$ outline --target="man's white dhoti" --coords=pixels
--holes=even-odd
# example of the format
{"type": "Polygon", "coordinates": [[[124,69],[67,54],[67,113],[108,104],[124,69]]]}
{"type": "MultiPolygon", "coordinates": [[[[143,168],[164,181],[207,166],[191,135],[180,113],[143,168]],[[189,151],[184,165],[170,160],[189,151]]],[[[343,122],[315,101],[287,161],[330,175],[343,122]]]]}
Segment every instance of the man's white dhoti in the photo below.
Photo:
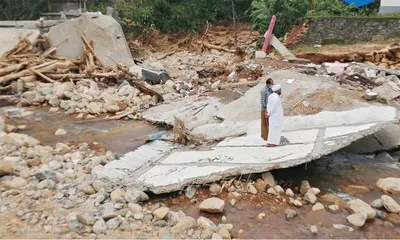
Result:
{"type": "Polygon", "coordinates": [[[281,135],[282,130],[282,126],[281,125],[277,126],[274,126],[270,125],[269,128],[269,133],[267,143],[270,144],[276,145],[280,145],[281,135]]]}
{"type": "Polygon", "coordinates": [[[274,92],[269,96],[267,110],[269,117],[269,131],[267,143],[269,144],[276,145],[280,145],[280,141],[281,137],[282,127],[284,119],[284,116],[282,107],[280,97],[277,93],[274,92]]]}

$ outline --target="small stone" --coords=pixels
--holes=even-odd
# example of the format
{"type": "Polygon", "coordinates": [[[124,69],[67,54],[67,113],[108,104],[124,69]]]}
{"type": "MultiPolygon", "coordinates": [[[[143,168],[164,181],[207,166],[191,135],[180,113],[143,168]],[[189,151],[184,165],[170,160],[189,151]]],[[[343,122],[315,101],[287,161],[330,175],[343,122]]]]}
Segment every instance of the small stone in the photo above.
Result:
{"type": "Polygon", "coordinates": [[[177,223],[171,230],[172,233],[177,234],[181,234],[186,232],[187,230],[196,226],[196,222],[194,218],[185,216],[183,217],[181,217],[177,223]]]}
{"type": "Polygon", "coordinates": [[[366,212],[360,212],[353,214],[347,217],[346,219],[353,225],[358,227],[362,227],[365,223],[366,219],[367,221],[367,216],[366,212]]]}
{"type": "Polygon", "coordinates": [[[227,228],[221,228],[218,232],[218,236],[219,234],[222,238],[223,239],[231,239],[230,233],[229,232],[227,228]]]}
{"type": "Polygon", "coordinates": [[[106,212],[108,213],[104,213],[102,216],[102,217],[104,220],[108,220],[114,218],[115,218],[119,215],[117,213],[113,212],[106,212]]]}
{"type": "Polygon", "coordinates": [[[211,238],[213,240],[222,240],[222,238],[219,234],[215,233],[214,232],[211,238]]]}
{"type": "Polygon", "coordinates": [[[190,199],[191,199],[195,196],[196,192],[196,188],[197,190],[196,186],[188,186],[185,190],[185,196],[190,199]]]}
{"type": "Polygon", "coordinates": [[[376,185],[380,189],[384,192],[387,193],[400,193],[400,178],[397,178],[391,177],[389,178],[379,179],[376,185]]]}
{"type": "Polygon", "coordinates": [[[134,215],[134,219],[138,220],[142,220],[144,216],[144,214],[140,213],[135,213],[134,215]]]}
{"type": "Polygon", "coordinates": [[[74,232],[81,233],[83,233],[85,229],[84,225],[78,220],[77,219],[75,220],[69,221],[67,225],[70,230],[74,232]]]}
{"type": "Polygon", "coordinates": [[[236,204],[236,199],[231,199],[230,204],[232,205],[230,206],[235,206],[236,204]]]}
{"type": "Polygon", "coordinates": [[[301,180],[300,193],[303,194],[307,193],[307,191],[311,189],[311,187],[308,181],[304,180],[302,182],[301,180]]]}
{"type": "Polygon", "coordinates": [[[286,219],[290,219],[295,217],[297,216],[297,212],[291,209],[286,209],[285,211],[286,219]]]}
{"type": "Polygon", "coordinates": [[[154,222],[153,225],[157,227],[163,227],[167,226],[167,222],[164,220],[158,220],[154,222]]]}
{"type": "Polygon", "coordinates": [[[308,192],[304,195],[304,199],[312,204],[315,204],[317,201],[317,197],[313,194],[308,192]]]}
{"type": "Polygon", "coordinates": [[[201,228],[205,229],[209,229],[214,230],[216,229],[216,225],[209,219],[205,217],[200,216],[197,221],[197,223],[201,228]]]}
{"type": "Polygon", "coordinates": [[[54,189],[56,185],[55,181],[54,181],[50,179],[47,179],[42,181],[37,185],[37,189],[41,190],[42,189],[54,189]]]}
{"type": "Polygon", "coordinates": [[[214,183],[209,187],[209,190],[211,193],[218,194],[220,193],[222,188],[220,184],[214,183]]]}
{"type": "Polygon", "coordinates": [[[240,200],[242,199],[242,195],[239,193],[235,192],[231,192],[229,193],[228,194],[228,198],[231,199],[240,200]]]}
{"type": "Polygon", "coordinates": [[[287,188],[285,192],[286,194],[286,195],[290,197],[294,197],[294,193],[289,187],[288,190],[287,188]]]}
{"type": "Polygon", "coordinates": [[[61,169],[62,168],[62,164],[59,162],[55,160],[53,161],[52,161],[48,163],[50,168],[50,169],[55,170],[61,169]]]}
{"type": "Polygon", "coordinates": [[[394,199],[387,195],[382,195],[381,197],[383,206],[384,206],[387,211],[393,213],[399,213],[400,211],[400,206],[394,199]]]}
{"type": "Polygon", "coordinates": [[[19,177],[16,177],[12,179],[9,185],[11,189],[19,189],[25,187],[27,185],[27,181],[23,178],[19,177]]]}
{"type": "MultiPolygon", "coordinates": [[[[39,166],[41,163],[41,159],[37,158],[33,158],[35,159],[31,159],[27,160],[27,164],[29,168],[30,167],[39,166]]],[[[0,174],[1,176],[1,172],[0,174]]]]}
{"type": "Polygon", "coordinates": [[[125,194],[124,196],[126,201],[129,203],[134,203],[143,202],[149,200],[149,196],[145,193],[144,192],[139,190],[135,188],[129,188],[125,194]]]}
{"type": "Polygon", "coordinates": [[[240,234],[244,232],[244,230],[240,229],[238,232],[238,234],[240,234]]]}
{"type": "Polygon", "coordinates": [[[320,189],[316,188],[311,188],[306,192],[309,193],[310,193],[316,196],[320,194],[321,190],[320,192],[320,189]]]}
{"type": "Polygon", "coordinates": [[[319,234],[318,233],[318,228],[314,225],[313,224],[310,228],[311,233],[315,235],[319,234]]]}
{"type": "Polygon", "coordinates": [[[165,207],[160,207],[162,208],[159,208],[153,212],[154,217],[158,220],[160,220],[164,219],[167,215],[169,211],[169,208],[165,207]]]}
{"type": "Polygon", "coordinates": [[[95,216],[94,218],[93,214],[89,213],[84,213],[76,215],[76,218],[82,223],[86,225],[92,226],[96,223],[95,216]]]}
{"type": "Polygon", "coordinates": [[[111,191],[110,197],[112,201],[117,202],[123,202],[124,200],[125,191],[119,188],[115,189],[112,193],[111,191]]]}
{"type": "Polygon", "coordinates": [[[225,203],[225,201],[218,198],[211,198],[204,200],[200,205],[199,207],[201,211],[203,211],[211,213],[222,213],[224,209],[225,203]]]}
{"type": "Polygon", "coordinates": [[[276,190],[272,187],[270,187],[269,189],[268,187],[267,193],[273,195],[277,195],[277,194],[276,190]]]}
{"type": "Polygon", "coordinates": [[[257,179],[255,184],[255,188],[256,188],[258,192],[262,193],[265,192],[267,184],[261,179],[257,179]]]}
{"type": "Polygon", "coordinates": [[[354,232],[354,229],[351,227],[345,225],[339,224],[333,224],[333,227],[336,229],[346,230],[352,232],[354,232]]]}
{"type": "Polygon", "coordinates": [[[273,176],[270,172],[267,172],[262,174],[262,178],[266,185],[270,187],[274,187],[275,185],[275,180],[273,176]]]}
{"type": "Polygon", "coordinates": [[[290,198],[290,204],[291,204],[297,207],[302,207],[303,206],[302,202],[296,199],[294,199],[290,198]]]}
{"type": "Polygon", "coordinates": [[[250,184],[248,184],[247,188],[247,192],[252,194],[255,195],[258,193],[257,189],[255,188],[256,187],[250,184]]]}
{"type": "Polygon", "coordinates": [[[385,221],[384,224],[385,229],[386,228],[390,228],[390,229],[394,228],[394,226],[391,222],[385,221]]]}
{"type": "Polygon", "coordinates": [[[108,229],[113,230],[117,228],[118,228],[121,223],[121,220],[118,218],[114,218],[109,220],[108,220],[106,224],[107,228],[108,229]]]}
{"type": "Polygon", "coordinates": [[[371,206],[378,209],[383,208],[383,203],[382,199],[378,199],[374,200],[371,204],[371,206]]]}
{"type": "Polygon", "coordinates": [[[262,212],[262,214],[261,212],[258,216],[258,220],[259,218],[260,220],[266,217],[266,214],[262,212]]]}
{"type": "Polygon", "coordinates": [[[140,213],[142,211],[142,207],[138,204],[133,203],[130,203],[129,202],[128,207],[133,214],[140,213]]]}
{"type": "Polygon", "coordinates": [[[81,186],[80,190],[86,194],[91,195],[96,193],[95,189],[90,185],[88,184],[84,184],[86,185],[81,186]]]}
{"type": "Polygon", "coordinates": [[[224,224],[225,222],[226,224],[227,220],[226,216],[222,216],[221,220],[224,224]]]}
{"type": "Polygon", "coordinates": [[[59,111],[59,108],[57,107],[52,107],[49,109],[49,113],[52,114],[53,114],[59,111]]]}
{"type": "Polygon", "coordinates": [[[274,185],[274,190],[279,194],[280,194],[285,192],[283,188],[281,186],[277,185],[275,187],[274,185]]]}
{"type": "Polygon", "coordinates": [[[332,213],[338,212],[339,208],[339,206],[335,205],[329,205],[328,208],[330,212],[334,212],[332,213]]]}
{"type": "Polygon", "coordinates": [[[55,133],[56,136],[63,136],[67,134],[69,132],[67,130],[63,129],[58,129],[55,133]]]}
{"type": "Polygon", "coordinates": [[[318,203],[315,204],[312,208],[313,211],[325,210],[325,209],[324,205],[318,202],[318,203]]]}
{"type": "Polygon", "coordinates": [[[13,165],[10,163],[4,161],[0,161],[0,178],[1,176],[10,175],[12,173],[13,169],[13,165]]]}

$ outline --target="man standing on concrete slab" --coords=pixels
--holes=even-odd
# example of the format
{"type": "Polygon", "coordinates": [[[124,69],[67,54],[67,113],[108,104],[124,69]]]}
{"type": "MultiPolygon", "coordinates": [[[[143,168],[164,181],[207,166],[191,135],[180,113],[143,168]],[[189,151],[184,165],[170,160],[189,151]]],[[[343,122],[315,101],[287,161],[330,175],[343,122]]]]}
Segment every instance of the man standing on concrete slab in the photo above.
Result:
{"type": "Polygon", "coordinates": [[[274,83],[272,79],[270,78],[266,81],[266,85],[261,92],[261,136],[266,142],[268,139],[268,127],[269,129],[268,117],[266,113],[267,106],[268,102],[268,98],[273,92],[271,88],[274,83]]]}
{"type": "Polygon", "coordinates": [[[281,86],[279,85],[273,85],[272,88],[273,93],[270,95],[268,99],[267,112],[269,124],[269,132],[268,136],[267,145],[269,147],[275,147],[279,145],[280,145],[281,135],[284,118],[283,110],[280,97],[281,93],[281,86]]]}

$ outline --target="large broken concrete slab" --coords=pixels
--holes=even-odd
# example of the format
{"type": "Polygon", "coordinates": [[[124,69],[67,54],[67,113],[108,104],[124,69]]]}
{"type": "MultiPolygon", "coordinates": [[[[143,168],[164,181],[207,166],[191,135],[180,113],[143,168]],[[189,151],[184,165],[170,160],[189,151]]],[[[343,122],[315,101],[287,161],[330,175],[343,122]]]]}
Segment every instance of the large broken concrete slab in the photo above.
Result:
{"type": "MultiPolygon", "coordinates": [[[[265,148],[266,142],[260,138],[258,120],[238,122],[244,125],[241,131],[245,131],[248,135],[240,137],[228,138],[212,147],[208,150],[198,151],[193,150],[189,151],[177,150],[171,145],[165,145],[168,143],[156,142],[144,146],[133,153],[127,155],[121,160],[113,161],[105,166],[105,170],[98,176],[120,181],[122,175],[124,183],[148,190],[158,194],[182,190],[186,185],[207,183],[242,174],[258,173],[274,169],[291,167],[318,159],[322,156],[329,154],[349,145],[353,142],[375,133],[397,121],[397,110],[392,107],[371,107],[342,112],[325,112],[312,116],[299,116],[289,117],[285,119],[286,124],[282,135],[288,142],[276,148],[265,148]]],[[[194,132],[211,137],[218,135],[225,136],[230,132],[236,131],[239,126],[237,121],[211,124],[196,128],[194,132]]]]}
{"type": "Polygon", "coordinates": [[[202,97],[194,96],[180,99],[176,101],[151,108],[143,113],[143,118],[148,121],[158,124],[160,123],[172,126],[174,122],[176,117],[180,119],[185,122],[185,127],[190,130],[196,127],[206,124],[220,122],[214,119],[215,112],[223,105],[217,98],[211,97],[202,97]]]}
{"type": "Polygon", "coordinates": [[[117,21],[110,16],[106,16],[102,15],[95,18],[85,15],[84,15],[76,19],[67,21],[51,28],[48,34],[49,43],[53,47],[57,47],[57,55],[76,58],[83,55],[83,44],[81,38],[83,36],[89,41],[94,41],[94,51],[104,65],[108,67],[114,67],[118,63],[126,66],[130,66],[134,64],[132,56],[121,27],[117,21]]]}
{"type": "Polygon", "coordinates": [[[15,29],[17,28],[0,28],[0,58],[7,52],[13,49],[19,43],[19,39],[24,37],[28,39],[31,43],[34,43],[38,38],[40,34],[41,33],[37,30],[15,29]]]}

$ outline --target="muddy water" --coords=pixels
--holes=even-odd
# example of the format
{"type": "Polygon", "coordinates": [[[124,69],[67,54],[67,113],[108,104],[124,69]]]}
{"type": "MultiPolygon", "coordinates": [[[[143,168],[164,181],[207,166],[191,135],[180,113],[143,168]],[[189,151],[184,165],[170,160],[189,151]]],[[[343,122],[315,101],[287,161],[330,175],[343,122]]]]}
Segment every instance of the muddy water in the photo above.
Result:
{"type": "MultiPolygon", "coordinates": [[[[327,211],[312,212],[311,205],[306,205],[300,208],[296,208],[282,202],[276,202],[275,198],[265,195],[252,196],[247,194],[245,199],[240,201],[233,207],[227,201],[224,214],[228,223],[235,225],[232,233],[233,237],[244,239],[255,238],[400,238],[400,215],[394,214],[390,215],[392,223],[387,222],[387,216],[379,217],[368,221],[364,227],[351,232],[345,230],[333,228],[333,224],[340,224],[351,226],[345,219],[350,214],[344,209],[337,213],[331,213],[327,211]],[[298,213],[297,217],[287,221],[283,211],[288,208],[295,209],[298,213]],[[319,231],[318,235],[312,235],[309,229],[313,225],[317,226],[319,231]],[[266,218],[260,220],[257,215],[262,212],[266,213],[266,218]],[[243,233],[237,234],[241,228],[243,233]]],[[[400,177],[400,164],[397,159],[391,159],[383,155],[378,156],[372,155],[358,155],[343,153],[337,153],[305,165],[293,168],[273,171],[274,178],[280,181],[282,186],[294,188],[299,185],[301,180],[308,180],[313,187],[321,188],[321,194],[332,193],[346,201],[353,198],[359,198],[369,203],[378,198],[384,193],[375,188],[375,183],[379,178],[394,177],[400,177]],[[348,191],[347,185],[357,185],[369,187],[369,191],[361,194],[348,191]]],[[[174,210],[182,210],[189,215],[195,217],[200,215],[210,218],[215,222],[221,223],[222,214],[207,214],[198,212],[198,207],[201,201],[211,196],[206,187],[197,190],[196,197],[196,202],[191,202],[179,194],[164,196],[156,201],[164,201],[174,210]]],[[[400,204],[400,194],[391,196],[400,204]]],[[[226,193],[219,197],[228,200],[226,193]]]]}
{"type": "Polygon", "coordinates": [[[28,108],[22,110],[24,112],[31,112],[31,114],[21,117],[21,109],[7,107],[0,110],[1,113],[11,109],[15,109],[10,114],[16,122],[8,119],[7,122],[13,125],[27,125],[26,130],[20,130],[17,132],[29,135],[37,139],[44,145],[55,146],[57,142],[69,143],[78,145],[82,143],[87,143],[91,145],[95,142],[99,143],[95,149],[100,150],[110,150],[118,155],[121,155],[134,150],[145,143],[145,140],[131,141],[131,139],[136,139],[146,135],[155,133],[166,130],[155,127],[144,121],[103,120],[99,119],[85,120],[79,120],[75,118],[77,116],[66,116],[62,113],[49,114],[47,108],[28,108]],[[69,132],[64,136],[56,136],[55,133],[61,127],[69,132]]]}

